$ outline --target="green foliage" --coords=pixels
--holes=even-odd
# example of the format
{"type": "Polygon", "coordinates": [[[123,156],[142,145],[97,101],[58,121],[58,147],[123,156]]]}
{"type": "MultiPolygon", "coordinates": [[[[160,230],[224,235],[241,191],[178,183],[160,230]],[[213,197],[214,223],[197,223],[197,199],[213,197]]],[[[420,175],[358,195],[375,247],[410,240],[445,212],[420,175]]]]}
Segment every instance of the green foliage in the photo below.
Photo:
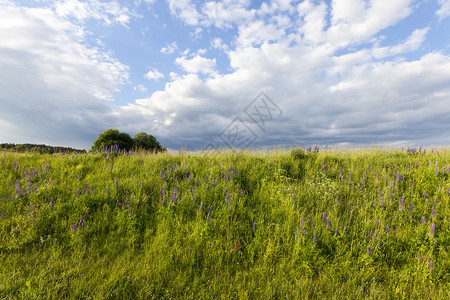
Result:
{"type": "Polygon", "coordinates": [[[18,152],[30,152],[42,154],[65,153],[86,153],[85,150],[76,149],[68,147],[53,146],[32,144],[19,144],[1,143],[0,148],[2,150],[18,152]]]}
{"type": "Polygon", "coordinates": [[[134,141],[129,134],[125,133],[121,133],[116,129],[109,129],[102,133],[101,133],[92,146],[91,151],[101,151],[104,147],[119,146],[120,149],[131,150],[135,145],[134,141]]]}
{"type": "Polygon", "coordinates": [[[162,147],[161,146],[154,136],[148,134],[144,132],[140,132],[135,135],[134,139],[135,145],[138,149],[142,149],[156,152],[160,152],[162,151],[162,147]]]}
{"type": "Polygon", "coordinates": [[[450,295],[450,184],[449,179],[450,151],[446,147],[433,152],[410,154],[393,149],[328,150],[324,152],[306,152],[301,149],[273,152],[229,152],[169,154],[138,152],[130,156],[108,156],[96,154],[44,155],[33,153],[1,153],[0,162],[0,299],[66,299],[122,299],[180,298],[197,299],[224,298],[265,299],[372,299],[448,299],[450,295]]]}

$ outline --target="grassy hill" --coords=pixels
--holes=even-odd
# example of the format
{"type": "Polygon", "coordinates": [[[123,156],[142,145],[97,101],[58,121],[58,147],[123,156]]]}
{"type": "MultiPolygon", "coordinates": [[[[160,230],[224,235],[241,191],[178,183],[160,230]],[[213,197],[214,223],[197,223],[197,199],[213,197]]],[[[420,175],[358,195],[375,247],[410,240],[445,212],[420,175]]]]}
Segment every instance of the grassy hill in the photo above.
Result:
{"type": "Polygon", "coordinates": [[[232,298],[269,299],[396,298],[439,299],[450,298],[450,152],[448,148],[411,150],[373,148],[315,151],[225,152],[162,154],[135,153],[131,155],[103,154],[60,154],[0,153],[0,298],[84,298],[88,299],[141,298],[232,298]]]}

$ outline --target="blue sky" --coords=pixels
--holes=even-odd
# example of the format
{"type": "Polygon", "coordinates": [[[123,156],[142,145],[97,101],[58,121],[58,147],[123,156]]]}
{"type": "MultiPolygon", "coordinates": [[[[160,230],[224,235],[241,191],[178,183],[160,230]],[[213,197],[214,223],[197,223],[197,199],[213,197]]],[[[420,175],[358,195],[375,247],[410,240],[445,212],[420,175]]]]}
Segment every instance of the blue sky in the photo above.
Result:
{"type": "Polygon", "coordinates": [[[115,128],[133,135],[142,130],[153,135],[165,146],[174,149],[182,147],[193,150],[202,149],[207,145],[241,147],[332,145],[340,146],[370,144],[394,146],[449,145],[450,133],[450,0],[360,0],[304,1],[276,0],[271,1],[225,0],[220,1],[160,0],[109,1],[95,0],[36,0],[20,1],[0,0],[0,142],[27,143],[42,143],[89,149],[98,134],[109,128],[115,128]]]}

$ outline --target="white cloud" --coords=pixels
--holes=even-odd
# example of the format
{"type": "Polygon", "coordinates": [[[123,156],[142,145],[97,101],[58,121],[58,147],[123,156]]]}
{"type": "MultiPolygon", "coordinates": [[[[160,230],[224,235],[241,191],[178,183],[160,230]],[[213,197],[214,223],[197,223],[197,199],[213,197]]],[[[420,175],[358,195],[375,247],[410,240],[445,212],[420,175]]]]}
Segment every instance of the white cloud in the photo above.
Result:
{"type": "MultiPolygon", "coordinates": [[[[450,107],[448,100],[450,93],[450,56],[437,51],[414,58],[407,55],[421,48],[433,27],[413,28],[398,42],[390,42],[379,33],[410,15],[412,1],[351,1],[355,5],[347,10],[343,8],[348,1],[321,2],[280,0],[262,4],[260,9],[253,14],[249,1],[225,0],[203,6],[187,0],[169,1],[170,12],[193,28],[218,27],[229,33],[222,37],[215,32],[207,55],[214,55],[214,49],[221,49],[219,56],[207,58],[205,49],[184,50],[175,61],[175,65],[181,67],[180,72],[168,72],[168,80],[163,89],[123,107],[116,106],[110,101],[123,84],[128,82],[128,68],[115,59],[110,53],[88,45],[84,39],[86,32],[80,21],[74,25],[69,17],[57,14],[51,9],[25,9],[0,0],[0,102],[0,136],[34,137],[41,142],[55,141],[68,145],[91,137],[89,143],[103,130],[113,126],[132,133],[143,129],[157,136],[163,145],[177,148],[181,145],[196,147],[219,141],[218,135],[237,115],[247,121],[244,109],[260,91],[265,91],[283,111],[283,115],[269,122],[265,132],[258,131],[260,144],[344,144],[377,142],[388,143],[445,143],[448,138],[450,107]],[[223,61],[229,62],[228,74],[218,73],[223,61]]],[[[160,49],[163,54],[181,52],[174,41],[160,49]]],[[[163,78],[159,70],[151,69],[145,76],[150,79],[163,78]]],[[[134,85],[135,92],[145,92],[144,85],[134,85]]],[[[206,28],[205,35],[216,29],[206,28]]],[[[82,13],[79,20],[86,20],[82,13]]]]}
{"type": "MultiPolygon", "coordinates": [[[[390,5],[385,1],[359,2],[350,12],[338,7],[334,10],[325,4],[316,5],[311,1],[305,1],[296,7],[302,21],[292,23],[292,27],[274,17],[262,20],[257,19],[247,24],[238,26],[238,35],[226,52],[233,71],[229,74],[218,74],[215,68],[216,62],[196,54],[192,59],[185,56],[176,59],[176,63],[191,74],[181,76],[174,74],[164,90],[130,104],[129,109],[161,121],[154,128],[170,140],[178,139],[179,143],[199,146],[208,144],[210,140],[221,143],[217,136],[236,116],[246,118],[243,110],[262,89],[284,110],[282,118],[272,120],[264,134],[260,136],[261,143],[309,144],[314,143],[344,144],[379,142],[387,144],[410,143],[438,143],[443,141],[449,125],[450,106],[445,95],[450,95],[450,58],[442,53],[434,52],[410,61],[401,56],[417,50],[425,41],[430,28],[416,29],[400,43],[381,47],[377,42],[372,48],[361,46],[380,41],[381,37],[376,35],[382,30],[395,24],[411,13],[410,2],[401,0],[390,5]],[[206,73],[215,71],[214,76],[201,80],[197,74],[202,70],[206,73]],[[350,45],[356,48],[345,48],[347,54],[336,56],[335,51],[350,45]],[[289,32],[296,26],[301,36],[293,38],[289,32]],[[328,19],[327,13],[331,11],[334,19],[328,19]]],[[[214,38],[211,43],[212,48],[226,48],[221,38],[214,38]]],[[[287,0],[283,7],[290,14],[292,3],[287,0]]]]}
{"type": "Polygon", "coordinates": [[[55,1],[54,8],[57,14],[62,17],[71,17],[83,23],[89,19],[94,19],[98,21],[102,21],[104,24],[109,25],[116,23],[128,28],[128,24],[132,16],[136,16],[136,14],[131,11],[126,7],[122,7],[117,1],[102,2],[98,0],[89,0],[85,1],[75,0],[62,0],[58,1],[55,1]]]}
{"type": "Polygon", "coordinates": [[[160,53],[167,54],[171,54],[175,52],[178,48],[177,44],[176,42],[172,42],[172,43],[166,45],[166,47],[161,48],[160,53]]]}
{"type": "Polygon", "coordinates": [[[264,42],[275,41],[279,40],[280,38],[284,36],[284,29],[278,29],[275,25],[271,24],[266,24],[260,20],[254,22],[247,25],[243,25],[239,27],[239,36],[237,40],[239,46],[259,45],[264,42]]]}
{"type": "Polygon", "coordinates": [[[230,28],[236,25],[244,24],[251,21],[256,13],[256,10],[247,8],[251,5],[251,1],[247,0],[235,0],[213,1],[208,1],[202,5],[196,5],[192,0],[167,0],[169,4],[169,8],[172,14],[190,26],[214,26],[221,29],[230,28]]]}
{"type": "Polygon", "coordinates": [[[226,52],[230,49],[229,48],[228,45],[225,44],[221,38],[214,38],[211,42],[211,46],[216,49],[220,49],[226,52]]]}
{"type": "Polygon", "coordinates": [[[0,137],[9,134],[23,137],[15,142],[39,141],[53,144],[58,143],[72,145],[77,141],[85,146],[86,136],[94,138],[100,128],[115,118],[113,115],[105,116],[112,109],[108,101],[112,100],[112,94],[119,91],[122,84],[128,82],[128,67],[113,58],[110,54],[84,44],[83,39],[82,28],[60,19],[51,9],[18,7],[8,2],[3,2],[0,8],[0,77],[0,120],[15,125],[17,129],[7,134],[4,128],[0,130],[0,137]]]}
{"type": "Polygon", "coordinates": [[[140,93],[143,93],[147,91],[147,90],[144,85],[137,85],[136,87],[135,85],[133,89],[136,91],[140,93]]]}
{"type": "Polygon", "coordinates": [[[202,10],[203,15],[206,16],[209,22],[219,28],[231,28],[234,23],[238,24],[250,22],[253,18],[256,12],[256,9],[247,9],[251,1],[210,1],[206,2],[202,10]]]}
{"type": "Polygon", "coordinates": [[[436,15],[438,16],[440,20],[442,20],[450,16],[450,0],[438,0],[439,5],[440,3],[440,8],[436,11],[436,15]]]}
{"type": "Polygon", "coordinates": [[[144,76],[144,77],[150,80],[157,80],[165,77],[164,76],[164,75],[157,70],[155,69],[150,69],[144,76]]]}
{"type": "Polygon", "coordinates": [[[210,59],[203,57],[198,54],[193,57],[194,58],[188,59],[185,56],[177,58],[175,61],[175,63],[181,66],[186,72],[191,73],[198,73],[211,74],[215,73],[215,71],[216,59],[210,59]]]}
{"type": "Polygon", "coordinates": [[[168,0],[170,10],[172,14],[180,19],[190,26],[196,26],[204,23],[202,20],[203,16],[199,13],[194,3],[189,0],[168,0]]]}
{"type": "Polygon", "coordinates": [[[373,53],[374,57],[378,58],[382,58],[396,55],[415,50],[419,48],[426,39],[426,35],[430,28],[425,28],[423,29],[417,29],[410,35],[406,41],[397,45],[386,47],[378,47],[373,49],[373,53]]]}

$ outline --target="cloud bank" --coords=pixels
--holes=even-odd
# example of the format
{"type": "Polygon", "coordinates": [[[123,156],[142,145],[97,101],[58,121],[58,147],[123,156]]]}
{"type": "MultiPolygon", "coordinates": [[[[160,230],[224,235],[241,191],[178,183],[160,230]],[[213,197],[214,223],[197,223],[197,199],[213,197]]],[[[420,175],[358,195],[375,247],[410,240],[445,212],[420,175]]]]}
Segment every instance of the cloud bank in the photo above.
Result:
{"type": "MultiPolygon", "coordinates": [[[[212,142],[218,146],[224,145],[218,136],[236,117],[240,117],[259,136],[253,145],[365,144],[370,143],[405,145],[449,144],[450,114],[450,56],[442,48],[425,52],[428,37],[433,27],[412,28],[396,41],[385,41],[388,30],[412,15],[417,8],[414,1],[362,1],[334,0],[329,3],[312,1],[272,1],[255,8],[249,0],[208,1],[202,4],[192,1],[166,1],[172,16],[194,31],[200,28],[213,33],[208,37],[211,48],[177,54],[179,46],[175,41],[167,44],[157,52],[174,55],[172,72],[165,74],[153,68],[144,76],[152,80],[166,80],[164,88],[142,98],[133,100],[123,107],[113,103],[115,93],[130,82],[130,68],[116,59],[109,50],[85,43],[88,33],[82,23],[89,18],[107,26],[114,24],[130,28],[130,19],[139,17],[133,9],[122,7],[116,1],[111,7],[99,1],[64,1],[42,8],[25,8],[4,0],[0,4],[0,122],[2,139],[14,142],[41,142],[88,148],[99,133],[110,127],[133,133],[143,130],[152,134],[168,147],[198,149],[212,142]],[[283,110],[282,116],[273,118],[262,131],[243,111],[262,90],[283,110]],[[218,56],[227,57],[227,68],[219,67],[218,56]],[[223,31],[232,34],[227,41],[217,34],[223,31]],[[89,5],[92,9],[72,9],[89,5]]],[[[438,1],[439,6],[435,13],[437,22],[446,22],[448,15],[448,1],[438,1]]]]}

